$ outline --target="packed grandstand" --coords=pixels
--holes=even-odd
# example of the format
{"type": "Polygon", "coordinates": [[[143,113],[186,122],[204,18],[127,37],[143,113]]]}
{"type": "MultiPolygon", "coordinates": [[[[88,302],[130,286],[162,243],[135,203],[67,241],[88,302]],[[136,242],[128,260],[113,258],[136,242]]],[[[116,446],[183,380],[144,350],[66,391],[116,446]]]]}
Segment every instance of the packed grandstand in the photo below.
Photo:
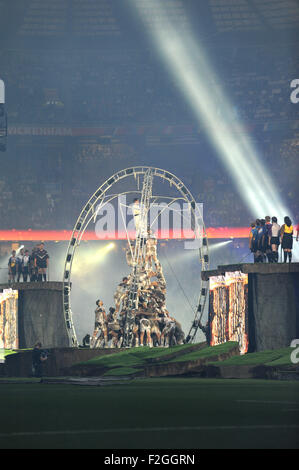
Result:
{"type": "MultiPolygon", "coordinates": [[[[232,179],[222,166],[198,122],[180,93],[176,82],[154,54],[150,43],[136,44],[137,29],[132,30],[133,20],[127,9],[125,16],[121,2],[68,0],[58,1],[32,0],[4,7],[6,14],[15,13],[15,22],[11,22],[7,31],[4,14],[0,20],[1,34],[6,40],[0,51],[0,76],[5,81],[8,121],[8,156],[0,176],[1,206],[1,224],[3,229],[71,229],[79,210],[99,183],[121,168],[155,161],[156,165],[171,170],[174,166],[199,202],[204,202],[206,225],[211,226],[249,226],[251,216],[238,196],[232,179]],[[187,144],[188,158],[183,158],[184,149],[187,144]]],[[[242,120],[248,136],[277,184],[277,192],[282,196],[295,219],[299,220],[296,162],[299,146],[298,108],[290,99],[290,83],[295,77],[299,56],[292,40],[292,33],[299,21],[297,11],[290,8],[282,10],[279,2],[211,0],[192,7],[204,12],[205,22],[197,25],[199,37],[206,47],[222,85],[233,106],[232,128],[239,139],[238,123],[242,120]],[[277,47],[267,41],[267,33],[277,32],[277,47]]],[[[169,15],[180,16],[182,27],[187,27],[185,15],[190,15],[189,7],[178,1],[171,0],[167,2],[169,15]]],[[[141,2],[151,25],[158,26],[161,19],[145,2],[141,2]]],[[[216,113],[221,116],[222,107],[220,102],[216,113]]]]}

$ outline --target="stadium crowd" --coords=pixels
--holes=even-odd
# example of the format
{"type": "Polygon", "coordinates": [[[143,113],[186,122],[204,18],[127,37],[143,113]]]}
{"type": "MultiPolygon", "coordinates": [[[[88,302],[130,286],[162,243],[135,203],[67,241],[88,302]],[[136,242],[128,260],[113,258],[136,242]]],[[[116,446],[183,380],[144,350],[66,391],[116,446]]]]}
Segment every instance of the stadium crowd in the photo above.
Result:
{"type": "MultiPolygon", "coordinates": [[[[48,51],[46,64],[41,51],[7,51],[0,51],[0,58],[2,78],[7,84],[7,93],[9,97],[8,118],[13,123],[44,123],[49,124],[76,123],[119,124],[142,123],[182,123],[190,121],[191,116],[188,105],[180,96],[177,84],[153,57],[151,50],[141,53],[135,50],[112,52],[108,50],[96,51],[48,51]]],[[[296,75],[296,65],[299,56],[291,58],[286,45],[274,49],[270,46],[236,47],[211,49],[209,55],[217,57],[217,72],[224,90],[235,104],[235,120],[242,119],[246,121],[267,120],[288,120],[296,117],[296,110],[290,100],[290,82],[296,75]]],[[[221,102],[216,112],[221,114],[221,102]]]]}
{"type": "MultiPolygon", "coordinates": [[[[48,51],[44,62],[42,51],[0,50],[1,74],[6,83],[7,107],[9,125],[63,125],[72,126],[138,124],[166,125],[195,123],[187,105],[180,95],[177,85],[153,58],[151,51],[143,54],[133,49],[124,53],[102,49],[98,51],[48,51]]],[[[132,136],[127,143],[109,141],[105,143],[102,138],[9,136],[11,157],[0,177],[0,202],[1,224],[3,229],[72,229],[80,209],[100,183],[120,169],[139,164],[148,164],[148,142],[142,142],[132,136]]],[[[290,81],[294,78],[296,58],[291,58],[284,45],[274,49],[270,46],[246,47],[235,46],[211,49],[211,57],[217,56],[217,75],[221,77],[221,84],[235,105],[234,116],[236,123],[241,119],[246,123],[260,123],[259,131],[252,134],[256,147],[277,183],[277,190],[295,221],[299,220],[296,172],[299,138],[295,123],[297,108],[290,100],[290,81]],[[269,129],[275,121],[279,125],[270,133],[269,129]]],[[[200,142],[203,137],[199,132],[198,169],[183,167],[178,173],[198,201],[204,203],[204,218],[207,226],[245,226],[251,217],[234,189],[232,180],[220,164],[211,167],[200,142]]],[[[158,166],[171,169],[172,161],[181,161],[181,148],[169,145],[169,152],[164,152],[158,166]]],[[[158,155],[165,144],[156,147],[158,155]]],[[[221,115],[221,102],[216,112],[221,115]]]]}
{"type": "MultiPolygon", "coordinates": [[[[115,172],[123,168],[147,163],[146,159],[139,161],[140,146],[132,144],[81,144],[70,147],[68,143],[59,147],[36,146],[33,151],[23,150],[24,166],[14,167],[13,161],[8,177],[0,174],[0,187],[1,197],[0,202],[1,224],[2,229],[64,229],[68,230],[72,229],[79,212],[94,190],[115,172]],[[33,159],[33,167],[26,166],[29,158],[33,159]],[[64,154],[72,154],[71,159],[67,156],[64,160],[64,154]],[[38,157],[41,152],[42,158],[38,157]]],[[[212,227],[223,226],[245,226],[251,218],[250,213],[244,209],[244,204],[236,194],[231,177],[217,164],[210,168],[199,156],[197,169],[185,168],[177,173],[188,187],[198,202],[203,202],[205,224],[212,227]]],[[[283,139],[278,146],[273,140],[262,145],[264,162],[269,168],[274,180],[279,182],[276,187],[276,191],[285,202],[295,221],[299,221],[297,174],[296,169],[299,139],[294,137],[290,139],[283,139]]],[[[162,167],[170,168],[173,156],[181,157],[180,148],[169,147],[168,157],[164,147],[162,167]]],[[[161,150],[157,146],[157,154],[161,150]]]]}

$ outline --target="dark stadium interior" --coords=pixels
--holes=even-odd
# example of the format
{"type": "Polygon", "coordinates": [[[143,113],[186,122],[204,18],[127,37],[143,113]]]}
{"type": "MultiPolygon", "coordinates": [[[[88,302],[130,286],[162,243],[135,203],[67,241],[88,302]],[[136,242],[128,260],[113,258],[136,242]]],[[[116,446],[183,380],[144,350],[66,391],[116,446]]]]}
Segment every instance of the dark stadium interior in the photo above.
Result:
{"type": "MultiPolygon", "coordinates": [[[[7,155],[2,155],[1,188],[1,228],[6,229],[71,229],[81,207],[98,185],[116,171],[137,164],[152,164],[180,174],[185,183],[205,208],[205,222],[207,226],[247,226],[255,215],[249,212],[239,197],[232,178],[224,169],[202,127],[179,92],[176,82],[158,56],[133,11],[132,2],[80,0],[32,0],[9,2],[1,0],[0,5],[3,13],[0,19],[0,74],[6,85],[6,105],[8,117],[7,155]]],[[[284,199],[295,219],[299,220],[296,166],[298,155],[298,108],[290,99],[290,81],[296,77],[299,56],[295,41],[295,32],[299,21],[297,4],[290,1],[287,9],[277,1],[249,1],[229,2],[212,0],[208,2],[168,2],[170,18],[179,16],[182,28],[191,26],[197,38],[203,44],[234,107],[235,124],[242,120],[266,167],[274,178],[277,191],[284,199]]],[[[148,22],[159,21],[154,7],[142,3],[148,10],[148,22]]],[[[222,111],[220,102],[215,114],[222,111]]]]}
{"type": "MultiPolygon", "coordinates": [[[[299,196],[298,173],[299,145],[299,0],[0,0],[0,395],[1,409],[0,448],[96,448],[113,457],[156,453],[195,453],[197,463],[216,464],[218,449],[243,449],[264,448],[298,448],[299,408],[298,394],[299,362],[299,196]],[[150,209],[160,210],[166,199],[186,204],[190,223],[188,234],[167,238],[151,225],[150,209]],[[98,214],[98,204],[111,199],[115,210],[121,193],[127,195],[125,210],[132,226],[131,239],[118,208],[110,219],[98,214]],[[259,224],[251,230],[252,221],[274,216],[273,225],[259,224]],[[188,235],[197,228],[196,208],[204,211],[194,240],[188,235]],[[116,235],[106,220],[115,222],[116,235]],[[281,226],[285,215],[293,220],[281,226]]],[[[177,210],[183,221],[185,212],[177,210]]]]}
{"type": "MultiPolygon", "coordinates": [[[[11,2],[0,0],[0,77],[5,81],[8,124],[7,151],[1,154],[0,197],[1,230],[71,230],[83,206],[98,186],[117,171],[130,166],[147,165],[164,168],[180,176],[197,201],[203,202],[204,220],[207,227],[249,227],[252,218],[267,214],[257,214],[245,205],[232,176],[221,160],[204,129],[204,123],[195,116],[180,91],[178,83],[158,54],[134,10],[134,2],[118,0],[28,0],[11,2]]],[[[243,123],[248,138],[255,146],[258,156],[274,180],[276,192],[284,201],[295,221],[299,222],[297,165],[299,144],[298,107],[290,99],[290,83],[296,76],[299,60],[296,36],[299,21],[298,6],[290,0],[286,9],[279,1],[238,1],[212,0],[205,2],[169,0],[167,4],[168,19],[179,25],[183,33],[191,31],[205,49],[233,109],[230,125],[236,140],[240,137],[239,122],[243,123]]],[[[244,259],[248,255],[247,240],[236,240],[231,244],[211,254],[211,266],[244,259]]],[[[50,243],[47,247],[51,255],[51,279],[60,280],[65,244],[50,243]]],[[[148,26],[158,28],[164,25],[156,2],[138,2],[145,13],[148,26]]],[[[6,278],[6,262],[8,245],[4,243],[1,253],[1,280],[6,278]]],[[[168,245],[168,254],[182,250],[176,243],[168,245]]],[[[222,102],[212,111],[222,118],[222,102]]],[[[101,274],[93,272],[89,285],[101,274]]],[[[32,249],[34,242],[26,242],[26,248],[32,249]]],[[[210,83],[210,93],[218,85],[210,83]]],[[[90,295],[90,313],[94,301],[90,295]]],[[[189,266],[191,279],[195,276],[189,266]]],[[[188,291],[189,279],[184,286],[188,291]]]]}

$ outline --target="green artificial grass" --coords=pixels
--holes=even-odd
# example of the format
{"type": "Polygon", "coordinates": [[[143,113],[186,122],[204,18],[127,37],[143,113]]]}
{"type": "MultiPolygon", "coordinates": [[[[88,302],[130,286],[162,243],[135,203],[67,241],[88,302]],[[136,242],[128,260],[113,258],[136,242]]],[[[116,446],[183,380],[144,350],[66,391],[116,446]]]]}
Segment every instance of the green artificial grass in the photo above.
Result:
{"type": "Polygon", "coordinates": [[[155,348],[145,347],[133,348],[115,353],[103,356],[99,356],[78,364],[76,365],[89,365],[108,367],[108,368],[115,367],[124,367],[141,366],[146,364],[149,359],[160,358],[166,357],[174,353],[180,352],[181,353],[187,353],[189,348],[194,347],[194,344],[190,345],[191,344],[186,345],[179,345],[169,348],[155,348]]]}
{"type": "Polygon", "coordinates": [[[150,359],[160,358],[162,363],[191,361],[203,358],[215,357],[215,355],[227,353],[239,343],[234,342],[229,342],[212,347],[204,347],[201,349],[188,353],[188,350],[194,346],[194,344],[183,345],[179,345],[169,348],[153,348],[145,347],[133,348],[108,355],[96,357],[76,365],[83,365],[107,368],[109,370],[105,372],[105,375],[114,375],[115,371],[118,370],[120,375],[127,375],[126,370],[128,368],[136,373],[136,369],[141,370],[147,365],[151,364],[150,359]],[[168,359],[168,357],[178,352],[180,355],[172,359],[168,359]]]}
{"type": "Polygon", "coordinates": [[[79,365],[97,366],[109,367],[107,368],[116,367],[123,367],[136,366],[142,364],[144,362],[142,357],[138,357],[138,355],[133,353],[133,350],[128,350],[126,351],[122,351],[118,353],[115,353],[103,356],[99,356],[91,359],[85,362],[81,362],[79,365]]]}
{"type": "Polygon", "coordinates": [[[0,377],[0,384],[12,382],[10,383],[39,383],[41,380],[41,378],[31,377],[9,377],[3,376],[5,377],[0,377]]]}
{"type": "MultiPolygon", "coordinates": [[[[253,365],[251,366],[260,365],[267,365],[271,366],[286,365],[292,365],[290,358],[293,348],[288,347],[276,350],[269,350],[258,352],[252,353],[248,353],[244,355],[238,356],[234,356],[228,359],[221,362],[221,365],[253,365]]],[[[218,362],[213,362],[212,364],[218,365],[218,362]]]]}
{"type": "Polygon", "coordinates": [[[107,371],[102,375],[104,376],[122,376],[131,375],[142,371],[142,369],[125,367],[121,367],[117,368],[113,368],[107,371]]]}
{"type": "MultiPolygon", "coordinates": [[[[145,347],[135,348],[110,355],[97,357],[90,360],[85,363],[86,364],[106,367],[115,370],[114,368],[129,368],[135,371],[137,367],[140,371],[146,365],[150,364],[149,360],[153,358],[165,358],[162,363],[170,363],[192,361],[200,359],[208,359],[221,354],[228,353],[239,344],[236,342],[227,342],[225,343],[211,347],[206,347],[188,353],[188,349],[195,345],[181,345],[170,348],[153,348],[145,347]],[[167,357],[176,352],[182,353],[179,356],[168,360],[167,357]]],[[[252,366],[265,364],[263,365],[275,366],[292,365],[290,358],[293,348],[288,347],[277,350],[271,350],[253,353],[248,353],[244,355],[237,355],[222,361],[213,361],[209,364],[216,365],[237,365],[241,366],[252,365],[252,366]]],[[[114,375],[112,370],[111,375],[114,375]]]]}
{"type": "Polygon", "coordinates": [[[182,353],[185,354],[191,348],[195,346],[195,344],[185,344],[181,345],[177,345],[172,347],[166,348],[145,348],[149,350],[146,353],[145,357],[148,359],[153,358],[163,358],[163,357],[178,353],[182,353]]]}
{"type": "Polygon", "coordinates": [[[203,359],[230,352],[234,348],[239,344],[236,342],[227,342],[222,344],[210,347],[206,347],[202,349],[191,352],[170,360],[169,362],[179,362],[192,361],[200,359],[203,359]]]}
{"type": "Polygon", "coordinates": [[[13,354],[17,354],[15,353],[19,352],[14,350],[1,348],[0,351],[0,359],[3,360],[4,360],[6,356],[13,354]]]}
{"type": "MultiPolygon", "coordinates": [[[[293,350],[292,348],[292,350],[278,358],[266,364],[267,365],[275,366],[294,365],[291,361],[290,359],[291,353],[293,350]]],[[[298,363],[297,366],[298,368],[298,363]]]]}

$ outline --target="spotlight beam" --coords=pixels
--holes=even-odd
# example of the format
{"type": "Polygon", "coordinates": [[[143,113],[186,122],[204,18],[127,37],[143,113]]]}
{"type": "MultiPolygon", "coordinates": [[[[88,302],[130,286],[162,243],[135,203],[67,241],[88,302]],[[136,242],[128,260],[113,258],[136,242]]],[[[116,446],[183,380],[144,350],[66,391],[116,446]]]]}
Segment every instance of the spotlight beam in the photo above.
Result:
{"type": "Polygon", "coordinates": [[[94,269],[99,265],[104,262],[109,252],[115,248],[115,243],[111,242],[89,254],[84,254],[84,257],[78,257],[74,262],[73,266],[73,270],[74,274],[78,274],[86,270],[90,270],[94,269]]]}
{"type": "Polygon", "coordinates": [[[226,241],[213,244],[210,244],[209,247],[209,251],[213,251],[223,247],[228,244],[231,243],[232,243],[233,240],[230,240],[226,241]]]}
{"type": "Polygon", "coordinates": [[[142,5],[138,0],[131,0],[135,8],[146,25],[159,53],[165,62],[194,113],[205,129],[220,158],[231,174],[242,199],[250,209],[253,216],[277,215],[280,219],[288,212],[275,190],[275,186],[269,174],[269,168],[265,168],[259,158],[256,150],[247,138],[245,129],[239,121],[239,128],[238,137],[235,136],[231,128],[231,124],[234,120],[233,107],[224,92],[201,46],[188,34],[180,32],[179,25],[170,22],[167,18],[167,12],[160,2],[153,0],[147,0],[147,7],[150,3],[164,20],[163,27],[151,28],[147,22],[142,5]],[[221,117],[216,113],[220,103],[221,105],[221,117]]]}

